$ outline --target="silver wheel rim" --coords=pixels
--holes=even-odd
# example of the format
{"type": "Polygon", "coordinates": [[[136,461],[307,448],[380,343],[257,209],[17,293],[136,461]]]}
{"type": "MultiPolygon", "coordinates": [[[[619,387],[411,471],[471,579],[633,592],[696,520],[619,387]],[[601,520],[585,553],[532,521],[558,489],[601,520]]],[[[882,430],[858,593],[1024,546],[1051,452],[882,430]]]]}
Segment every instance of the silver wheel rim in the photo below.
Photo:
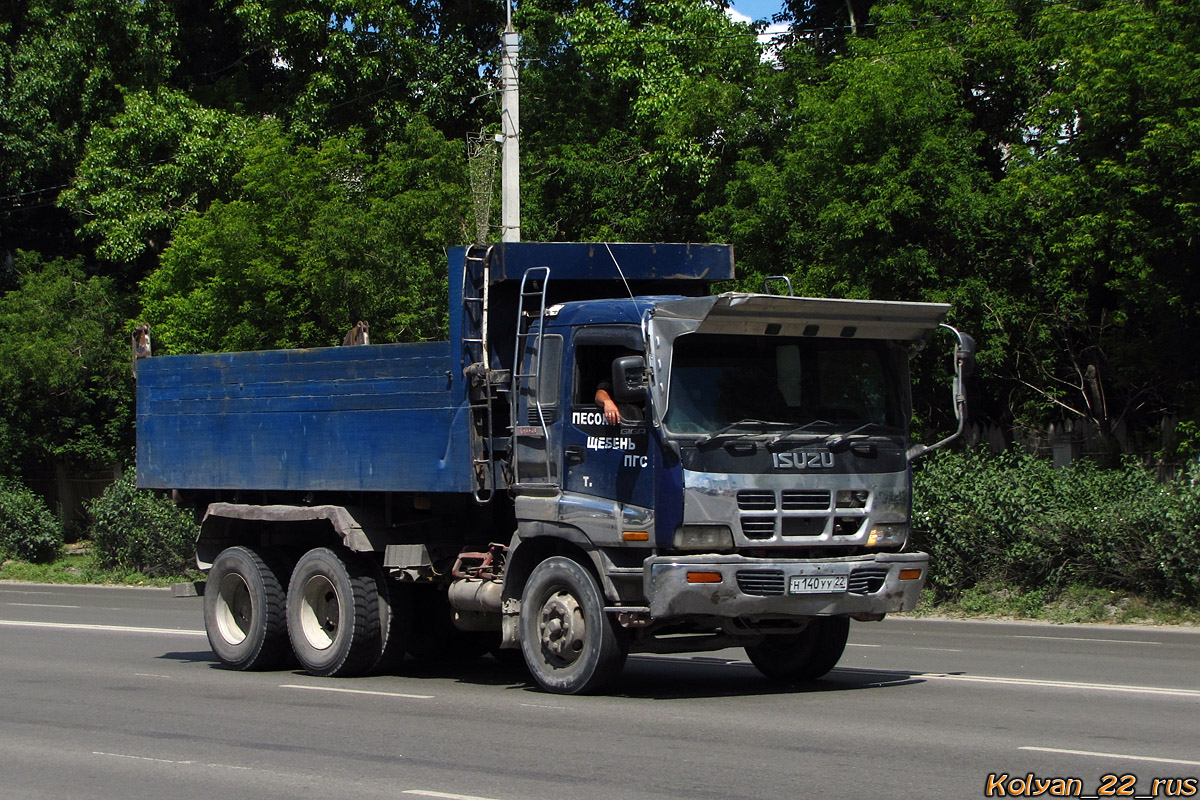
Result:
{"type": "Polygon", "coordinates": [[[253,616],[253,601],[248,585],[240,574],[228,573],[222,577],[218,588],[216,608],[216,627],[221,638],[231,645],[239,645],[247,638],[253,616]]]}
{"type": "Polygon", "coordinates": [[[340,605],[336,590],[331,581],[323,575],[314,575],[305,582],[302,593],[299,614],[300,627],[306,641],[314,649],[325,650],[333,644],[337,634],[340,616],[340,605]]]}
{"type": "Polygon", "coordinates": [[[538,616],[538,634],[543,651],[554,659],[568,665],[573,663],[580,657],[585,644],[587,631],[582,608],[577,599],[566,590],[559,589],[545,599],[538,616]]]}

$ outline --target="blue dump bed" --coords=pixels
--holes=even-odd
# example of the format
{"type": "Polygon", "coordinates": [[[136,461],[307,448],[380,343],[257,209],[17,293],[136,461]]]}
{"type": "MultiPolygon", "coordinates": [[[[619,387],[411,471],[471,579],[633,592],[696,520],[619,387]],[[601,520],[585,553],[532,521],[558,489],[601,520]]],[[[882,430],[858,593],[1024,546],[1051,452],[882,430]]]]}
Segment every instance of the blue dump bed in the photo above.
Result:
{"type": "MultiPolygon", "coordinates": [[[[449,342],[380,345],[146,358],[137,362],[137,480],[146,488],[266,491],[378,491],[470,493],[475,489],[471,447],[472,425],[463,368],[471,362],[463,341],[479,335],[463,312],[466,248],[453,248],[449,255],[449,342]]],[[[492,294],[492,368],[511,367],[519,280],[530,267],[550,267],[549,302],[624,296],[653,289],[688,295],[703,294],[711,282],[733,277],[733,250],[725,245],[651,244],[508,243],[486,248],[492,294]]]]}
{"type": "Polygon", "coordinates": [[[417,343],[147,358],[138,362],[137,475],[139,486],[151,488],[334,491],[470,492],[472,488],[468,430],[469,418],[459,382],[451,380],[451,346],[447,343],[417,343]]]}

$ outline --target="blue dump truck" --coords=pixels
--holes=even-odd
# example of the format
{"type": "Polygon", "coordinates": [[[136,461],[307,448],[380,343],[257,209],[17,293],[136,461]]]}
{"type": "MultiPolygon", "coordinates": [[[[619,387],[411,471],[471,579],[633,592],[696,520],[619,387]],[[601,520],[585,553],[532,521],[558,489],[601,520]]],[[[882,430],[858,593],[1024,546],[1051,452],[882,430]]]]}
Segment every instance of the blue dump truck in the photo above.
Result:
{"type": "MultiPolygon", "coordinates": [[[[501,661],[523,659],[537,685],[557,694],[598,691],[619,673],[629,652],[672,653],[742,647],[762,674],[781,680],[815,679],[835,666],[846,644],[850,620],[873,621],[915,606],[927,576],[928,555],[906,550],[911,521],[911,461],[932,447],[909,444],[910,357],[942,327],[947,305],[803,298],[781,293],[709,295],[710,285],[734,276],[732,248],[723,245],[507,243],[450,250],[449,341],[147,358],[137,362],[137,477],[140,486],[168,490],[202,517],[196,561],[206,571],[205,624],[213,652],[230,669],[266,669],[296,660],[311,675],[339,676],[394,669],[401,658],[456,659],[492,653],[501,661]]],[[[974,361],[971,337],[955,334],[953,403],[962,431],[964,379],[974,361]]]]}

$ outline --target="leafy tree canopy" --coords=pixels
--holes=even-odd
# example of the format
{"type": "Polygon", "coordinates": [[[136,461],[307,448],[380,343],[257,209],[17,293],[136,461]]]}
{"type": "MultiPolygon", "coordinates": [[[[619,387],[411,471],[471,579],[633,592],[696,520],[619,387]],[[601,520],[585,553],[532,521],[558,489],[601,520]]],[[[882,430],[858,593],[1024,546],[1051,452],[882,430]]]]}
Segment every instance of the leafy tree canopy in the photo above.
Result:
{"type": "Polygon", "coordinates": [[[132,379],[130,369],[130,347],[124,329],[125,313],[108,278],[86,275],[78,261],[59,259],[43,263],[33,254],[21,253],[15,264],[21,276],[19,287],[0,297],[0,452],[0,467],[11,474],[53,461],[64,461],[84,468],[110,465],[131,446],[132,379]]]}
{"type": "Polygon", "coordinates": [[[276,123],[265,123],[253,131],[242,170],[235,176],[233,196],[183,220],[159,267],[144,283],[144,317],[153,327],[157,344],[172,353],[334,345],[359,318],[370,321],[374,341],[400,341],[438,337],[445,315],[445,241],[465,241],[467,212],[461,151],[419,117],[405,128],[405,136],[376,157],[363,152],[359,141],[329,138],[319,148],[293,144],[276,123]]]}

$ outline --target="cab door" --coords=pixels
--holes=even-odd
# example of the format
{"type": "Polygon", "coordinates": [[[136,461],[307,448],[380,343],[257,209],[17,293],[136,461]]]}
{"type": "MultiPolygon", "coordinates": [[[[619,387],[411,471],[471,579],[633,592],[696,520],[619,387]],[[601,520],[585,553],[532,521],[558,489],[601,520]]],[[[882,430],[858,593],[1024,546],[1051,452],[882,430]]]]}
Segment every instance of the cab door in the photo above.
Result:
{"type": "Polygon", "coordinates": [[[654,504],[653,466],[645,404],[620,404],[622,421],[615,425],[609,424],[596,400],[597,388],[612,382],[612,361],[620,356],[644,353],[644,345],[640,329],[634,326],[587,326],[574,331],[568,386],[564,387],[564,402],[569,412],[564,422],[562,435],[564,471],[563,489],[567,493],[611,500],[623,505],[652,508],[654,504]]]}

